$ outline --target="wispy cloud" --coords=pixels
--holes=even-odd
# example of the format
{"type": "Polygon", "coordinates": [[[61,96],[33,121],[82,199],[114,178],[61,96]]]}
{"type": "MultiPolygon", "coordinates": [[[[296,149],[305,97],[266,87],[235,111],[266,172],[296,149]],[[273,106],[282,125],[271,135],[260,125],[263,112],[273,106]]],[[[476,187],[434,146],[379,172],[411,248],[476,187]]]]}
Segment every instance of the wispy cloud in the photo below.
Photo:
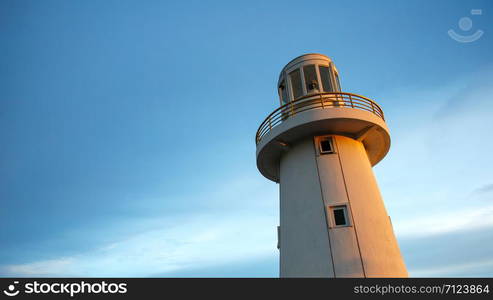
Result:
{"type": "Polygon", "coordinates": [[[493,228],[493,205],[488,206],[484,206],[468,207],[455,211],[444,210],[440,213],[429,215],[418,215],[413,218],[409,218],[395,223],[395,230],[398,234],[398,236],[403,238],[410,237],[418,237],[436,235],[459,231],[478,229],[488,227],[493,228]]]}
{"type": "Polygon", "coordinates": [[[103,245],[98,249],[72,256],[20,264],[5,265],[0,267],[0,274],[5,276],[148,276],[158,273],[163,274],[170,272],[233,262],[276,255],[275,250],[275,226],[271,217],[245,214],[236,214],[225,217],[217,215],[191,215],[181,219],[177,219],[174,226],[166,228],[156,228],[127,238],[111,244],[103,245]]]}
{"type": "Polygon", "coordinates": [[[446,232],[425,236],[403,236],[399,239],[401,249],[405,249],[404,254],[405,260],[409,270],[410,276],[435,277],[458,277],[462,276],[471,277],[486,277],[493,276],[493,270],[492,266],[493,258],[491,254],[493,251],[493,226],[488,227],[474,228],[466,227],[459,230],[446,232]]]}
{"type": "Polygon", "coordinates": [[[470,274],[469,277],[474,277],[478,276],[478,270],[487,270],[493,268],[493,259],[489,259],[485,260],[480,260],[472,262],[464,263],[456,263],[452,262],[449,266],[434,266],[425,268],[415,269],[410,269],[409,272],[414,277],[468,277],[467,274],[470,274]]]}
{"type": "MultiPolygon", "coordinates": [[[[50,249],[52,253],[49,259],[16,264],[0,265],[0,276],[116,276],[151,276],[156,273],[164,277],[166,273],[197,269],[270,257],[278,256],[276,247],[277,205],[278,198],[276,186],[260,178],[252,179],[240,177],[226,180],[222,187],[189,195],[194,199],[189,203],[197,203],[197,199],[203,199],[208,205],[197,207],[192,206],[189,212],[177,215],[164,214],[162,218],[121,219],[119,224],[128,230],[128,234],[110,242],[102,244],[91,250],[70,255],[57,255],[57,249],[50,249]],[[131,228],[140,228],[137,232],[131,228]]],[[[108,228],[102,228],[94,235],[111,235],[115,224],[111,224],[108,228]]]]}
{"type": "Polygon", "coordinates": [[[409,92],[409,88],[381,96],[402,104],[393,109],[390,103],[387,111],[393,140],[392,148],[387,158],[375,168],[387,209],[392,217],[395,232],[411,276],[492,276],[491,269],[493,244],[487,242],[493,229],[493,206],[490,201],[493,179],[491,175],[493,160],[489,150],[493,148],[493,141],[488,138],[493,130],[491,115],[493,108],[493,88],[489,83],[493,78],[493,68],[487,68],[478,73],[469,74],[443,86],[409,92]]]}
{"type": "Polygon", "coordinates": [[[493,183],[491,184],[487,184],[480,187],[475,190],[474,189],[474,193],[478,193],[481,194],[486,193],[493,192],[493,183]]]}
{"type": "Polygon", "coordinates": [[[60,259],[55,259],[35,262],[24,264],[8,265],[4,266],[0,266],[0,273],[4,276],[47,276],[45,277],[54,276],[60,276],[60,274],[65,274],[69,273],[75,261],[73,258],[58,258],[60,259]]]}
{"type": "Polygon", "coordinates": [[[491,226],[493,218],[491,202],[483,201],[487,196],[487,191],[491,189],[493,162],[490,149],[493,148],[493,141],[487,138],[493,131],[493,125],[490,114],[493,109],[493,87],[486,83],[493,78],[493,68],[489,68],[459,79],[455,82],[439,87],[410,94],[395,92],[384,97],[394,99],[400,103],[410,103],[411,114],[404,107],[404,112],[397,109],[391,114],[393,144],[388,157],[375,169],[377,174],[385,201],[391,215],[397,236],[412,235],[433,235],[471,227],[476,228],[491,226]],[[483,186],[478,191],[474,188],[478,186],[483,186]],[[483,191],[483,196],[476,192],[483,191]]]}

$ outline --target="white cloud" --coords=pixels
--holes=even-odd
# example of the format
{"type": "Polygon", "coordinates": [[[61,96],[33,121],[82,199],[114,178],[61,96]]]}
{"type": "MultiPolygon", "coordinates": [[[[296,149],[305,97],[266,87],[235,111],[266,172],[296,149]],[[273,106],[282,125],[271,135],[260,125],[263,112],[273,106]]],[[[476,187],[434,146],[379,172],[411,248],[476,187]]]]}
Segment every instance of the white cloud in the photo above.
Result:
{"type": "Polygon", "coordinates": [[[453,264],[446,266],[435,266],[427,268],[417,269],[410,269],[409,272],[412,277],[469,277],[464,274],[477,274],[478,270],[491,270],[493,267],[493,258],[488,260],[484,260],[465,263],[453,264]]]}
{"type": "MultiPolygon", "coordinates": [[[[194,200],[203,199],[210,205],[198,209],[192,205],[188,214],[165,216],[161,219],[149,218],[121,220],[120,224],[129,234],[119,240],[100,245],[91,251],[40,261],[0,266],[0,276],[20,276],[125,277],[143,277],[183,270],[204,268],[212,266],[264,258],[278,255],[276,247],[277,206],[278,198],[276,185],[260,177],[256,180],[241,178],[232,178],[219,189],[192,195],[194,200]],[[132,231],[135,227],[139,228],[138,232],[132,231]]],[[[111,235],[117,224],[109,224],[108,228],[101,228],[93,234],[111,235]]]]}
{"type": "Polygon", "coordinates": [[[395,223],[394,228],[400,238],[415,237],[420,237],[434,235],[444,234],[457,231],[461,231],[479,229],[487,227],[493,227],[493,205],[487,206],[469,207],[456,211],[450,211],[446,210],[442,213],[434,215],[418,215],[413,218],[408,218],[395,223]]]}
{"type": "Polygon", "coordinates": [[[403,106],[399,106],[387,113],[393,141],[390,153],[375,170],[386,205],[391,216],[397,236],[423,236],[484,227],[493,225],[492,197],[486,193],[474,193],[479,188],[491,185],[493,181],[491,174],[493,167],[493,159],[491,152],[493,141],[489,138],[493,130],[492,114],[493,110],[493,87],[489,83],[493,78],[493,69],[489,68],[475,74],[471,74],[446,85],[416,92],[396,91],[381,97],[393,99],[399,103],[408,103],[403,106]]]}
{"type": "Polygon", "coordinates": [[[493,258],[488,252],[490,244],[481,241],[482,232],[493,229],[493,203],[491,193],[477,192],[492,185],[493,157],[491,153],[493,142],[490,138],[493,131],[493,87],[490,83],[493,78],[493,69],[489,68],[477,73],[461,77],[440,87],[398,89],[380,97],[400,103],[393,107],[391,101],[384,106],[392,136],[392,146],[389,154],[375,169],[386,207],[392,218],[395,233],[400,242],[400,247],[407,264],[410,276],[430,277],[435,276],[477,276],[481,274],[491,274],[493,258]],[[480,258],[473,255],[468,247],[475,247],[480,258]],[[442,245],[431,241],[444,241],[442,245]]]}
{"type": "Polygon", "coordinates": [[[36,262],[26,264],[9,265],[0,267],[0,272],[8,276],[44,276],[49,277],[67,273],[70,269],[74,262],[74,258],[61,258],[49,260],[36,262]]]}
{"type": "Polygon", "coordinates": [[[191,268],[204,267],[233,262],[276,255],[275,242],[275,224],[270,216],[243,215],[237,214],[228,216],[200,215],[192,215],[176,220],[177,225],[166,228],[158,228],[132,236],[112,244],[104,245],[96,250],[71,256],[23,264],[8,265],[0,267],[0,271],[3,275],[12,276],[115,276],[119,277],[136,276],[147,276],[191,268]]]}

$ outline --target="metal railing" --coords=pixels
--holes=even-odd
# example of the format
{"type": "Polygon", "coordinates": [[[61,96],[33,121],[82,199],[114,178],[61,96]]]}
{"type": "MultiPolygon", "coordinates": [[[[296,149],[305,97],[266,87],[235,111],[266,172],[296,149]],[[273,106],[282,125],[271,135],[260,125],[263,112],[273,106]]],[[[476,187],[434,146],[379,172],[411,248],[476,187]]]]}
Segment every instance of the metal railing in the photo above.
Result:
{"type": "Polygon", "coordinates": [[[370,99],[356,94],[341,92],[326,92],[322,93],[312,94],[301,97],[282,106],[273,111],[261,124],[256,134],[255,140],[258,145],[263,136],[283,121],[301,112],[313,109],[337,108],[342,107],[359,109],[371,112],[378,116],[384,120],[384,115],[382,110],[379,105],[370,99]]]}

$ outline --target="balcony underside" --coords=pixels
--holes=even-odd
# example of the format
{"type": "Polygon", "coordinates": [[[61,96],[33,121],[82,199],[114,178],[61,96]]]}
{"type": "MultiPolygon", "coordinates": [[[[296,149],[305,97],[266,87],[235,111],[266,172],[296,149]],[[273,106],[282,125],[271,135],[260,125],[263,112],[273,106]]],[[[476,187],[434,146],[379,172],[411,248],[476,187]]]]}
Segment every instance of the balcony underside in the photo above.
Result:
{"type": "Polygon", "coordinates": [[[287,151],[291,145],[300,140],[318,135],[333,134],[341,135],[360,140],[365,147],[370,162],[372,166],[376,165],[388,152],[390,147],[390,138],[389,131],[383,119],[374,113],[364,110],[347,107],[334,107],[330,108],[325,108],[313,109],[301,112],[284,120],[263,135],[257,145],[257,166],[261,173],[267,178],[279,183],[279,160],[283,151],[287,151]]]}

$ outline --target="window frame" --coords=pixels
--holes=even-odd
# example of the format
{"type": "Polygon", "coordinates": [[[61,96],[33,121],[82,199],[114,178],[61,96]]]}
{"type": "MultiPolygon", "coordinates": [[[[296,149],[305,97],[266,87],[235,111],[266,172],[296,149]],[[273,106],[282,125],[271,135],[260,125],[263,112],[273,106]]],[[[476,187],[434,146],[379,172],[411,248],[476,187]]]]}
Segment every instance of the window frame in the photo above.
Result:
{"type": "Polygon", "coordinates": [[[287,74],[289,80],[292,98],[290,102],[302,97],[305,95],[306,95],[305,89],[303,69],[302,67],[298,67],[293,69],[287,74]],[[299,76],[301,92],[301,94],[297,98],[294,92],[293,76],[291,74],[295,72],[298,72],[299,76]]]}
{"type": "Polygon", "coordinates": [[[332,154],[336,153],[336,151],[334,145],[334,141],[332,136],[321,136],[323,137],[319,137],[317,142],[318,146],[319,154],[321,155],[332,154]],[[325,141],[329,141],[331,150],[327,151],[324,151],[322,147],[322,142],[325,141]]]}
{"type": "Polygon", "coordinates": [[[278,87],[278,92],[280,101],[280,105],[282,106],[289,103],[291,101],[290,98],[288,87],[285,79],[283,77],[278,87]],[[283,89],[286,96],[286,99],[284,99],[283,95],[283,89]],[[281,86],[284,86],[284,89],[281,88],[281,86]]]}
{"type": "Polygon", "coordinates": [[[337,70],[334,69],[336,68],[330,68],[332,69],[333,77],[334,87],[334,91],[339,92],[341,92],[341,89],[339,75],[337,70]]]}
{"type": "Polygon", "coordinates": [[[316,94],[321,92],[320,86],[321,88],[318,71],[318,64],[305,64],[300,67],[303,71],[303,78],[305,90],[305,95],[316,94]],[[312,83],[307,83],[306,80],[305,68],[310,68],[308,67],[313,67],[314,74],[312,75],[315,75],[315,79],[317,86],[317,88],[315,89],[308,89],[308,85],[312,83]]]}
{"type": "Polygon", "coordinates": [[[334,205],[328,206],[327,212],[329,223],[329,227],[332,228],[352,227],[352,221],[351,223],[352,218],[350,213],[349,204],[347,203],[340,203],[334,205]],[[341,210],[343,211],[345,220],[345,224],[343,224],[337,225],[335,219],[335,211],[337,210],[341,210]]]}

